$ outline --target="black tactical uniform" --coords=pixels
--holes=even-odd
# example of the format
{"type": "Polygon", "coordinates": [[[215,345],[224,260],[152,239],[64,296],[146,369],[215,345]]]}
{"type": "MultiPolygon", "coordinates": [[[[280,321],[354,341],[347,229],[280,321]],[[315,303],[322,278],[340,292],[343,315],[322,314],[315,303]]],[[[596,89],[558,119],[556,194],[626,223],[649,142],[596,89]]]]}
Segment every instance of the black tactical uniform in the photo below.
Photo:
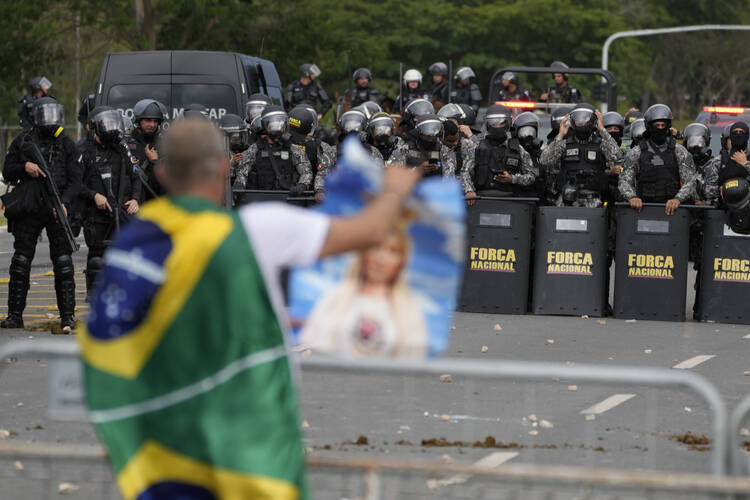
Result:
{"type": "Polygon", "coordinates": [[[146,134],[139,123],[144,119],[157,119],[160,127],[163,122],[167,113],[166,107],[157,101],[150,99],[143,99],[135,104],[133,110],[134,115],[133,120],[135,127],[128,142],[128,147],[131,155],[137,160],[145,185],[142,186],[140,203],[165,194],[166,190],[158,181],[154,171],[155,163],[151,162],[146,154],[146,147],[157,149],[159,129],[154,134],[146,134]]]}
{"type": "Polygon", "coordinates": [[[20,127],[25,131],[31,130],[34,125],[32,115],[32,111],[34,103],[38,98],[44,97],[55,98],[47,93],[52,84],[47,78],[42,76],[33,78],[29,82],[28,87],[31,93],[23,96],[19,101],[18,114],[20,127]],[[40,97],[37,97],[36,93],[40,93],[40,97]]]}
{"type": "Polygon", "coordinates": [[[439,83],[435,83],[433,78],[433,84],[430,90],[430,99],[433,103],[433,104],[442,106],[449,102],[448,67],[444,62],[436,62],[429,66],[428,71],[431,76],[435,76],[438,75],[444,77],[439,83]]]}
{"type": "Polygon", "coordinates": [[[285,103],[287,112],[299,104],[306,104],[312,106],[322,117],[332,106],[331,100],[319,82],[315,80],[321,73],[318,67],[314,64],[303,64],[300,68],[300,78],[304,77],[310,79],[309,83],[305,84],[299,79],[291,83],[286,90],[286,101],[285,103]],[[318,100],[321,104],[318,110],[318,100]]]}
{"type": "Polygon", "coordinates": [[[450,91],[450,102],[458,104],[469,104],[476,115],[478,112],[482,97],[481,91],[476,83],[471,81],[467,86],[460,82],[468,78],[476,78],[472,69],[468,67],[463,67],[458,69],[455,76],[456,86],[450,91]]]}
{"type": "Polygon", "coordinates": [[[87,293],[91,294],[98,274],[102,266],[102,257],[106,248],[115,235],[116,229],[127,220],[127,212],[123,204],[130,200],[139,200],[141,196],[141,181],[134,172],[127,156],[121,146],[118,127],[113,120],[119,120],[119,112],[111,108],[99,112],[93,117],[95,133],[99,140],[90,141],[82,152],[81,159],[83,166],[83,184],[78,196],[84,201],[84,236],[88,249],[86,275],[87,293]],[[96,193],[104,196],[112,210],[97,208],[95,201],[96,193]]]}
{"type": "Polygon", "coordinates": [[[62,132],[62,106],[49,97],[35,100],[33,114],[35,126],[32,131],[23,132],[14,139],[6,155],[3,170],[3,177],[8,182],[16,184],[15,190],[24,195],[24,206],[12,215],[6,207],[10,233],[14,235],[14,252],[9,269],[8,317],[0,325],[7,328],[23,327],[22,314],[26,304],[27,293],[30,285],[30,270],[41,229],[46,229],[55,278],[54,282],[62,328],[68,332],[74,327],[75,293],[74,269],[71,253],[63,227],[53,213],[49,195],[41,179],[32,177],[25,171],[26,162],[36,163],[26,142],[31,141],[37,145],[45,159],[64,206],[70,207],[81,186],[82,173],[78,152],[73,141],[62,132]],[[58,115],[58,119],[50,118],[50,113],[58,115]]]}
{"type": "Polygon", "coordinates": [[[372,79],[372,75],[369,69],[365,68],[359,68],[354,73],[352,78],[355,83],[361,78],[368,78],[368,84],[363,87],[358,84],[355,87],[351,96],[351,106],[354,107],[358,106],[368,101],[372,101],[380,104],[383,97],[379,91],[369,85],[372,79]]]}

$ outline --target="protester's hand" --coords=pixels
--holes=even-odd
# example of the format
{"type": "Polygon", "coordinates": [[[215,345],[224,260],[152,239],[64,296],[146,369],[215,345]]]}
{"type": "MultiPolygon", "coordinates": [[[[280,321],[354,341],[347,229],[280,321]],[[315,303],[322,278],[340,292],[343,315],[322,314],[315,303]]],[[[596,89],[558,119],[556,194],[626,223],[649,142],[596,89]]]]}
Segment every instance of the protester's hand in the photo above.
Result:
{"type": "Polygon", "coordinates": [[[132,199],[125,202],[124,205],[128,214],[132,215],[138,212],[139,208],[139,204],[137,200],[133,199],[132,199]]]}
{"type": "Polygon", "coordinates": [[[637,197],[634,197],[629,200],[630,207],[640,212],[643,208],[643,204],[642,199],[641,199],[637,197]]]}
{"type": "Polygon", "coordinates": [[[324,191],[316,191],[314,195],[315,201],[318,203],[322,203],[325,199],[325,195],[324,191]]]}
{"type": "Polygon", "coordinates": [[[596,109],[594,113],[597,119],[597,130],[600,131],[604,130],[604,126],[602,112],[598,109],[596,109]]]}
{"type": "Polygon", "coordinates": [[[152,147],[150,145],[146,145],[145,149],[145,153],[148,160],[153,163],[157,161],[158,159],[158,154],[156,150],[152,147]]]}
{"type": "Polygon", "coordinates": [[[747,162],[747,156],[745,151],[737,151],[732,155],[731,159],[737,163],[737,164],[742,165],[744,166],[747,162]]]}
{"type": "Polygon", "coordinates": [[[680,201],[678,199],[674,198],[667,201],[665,207],[665,213],[668,215],[673,215],[679,206],[680,205],[680,201]]]}
{"type": "Polygon", "coordinates": [[[569,113],[563,117],[563,118],[560,124],[560,126],[558,134],[558,138],[564,138],[567,134],[570,127],[570,122],[569,124],[570,117],[569,113]]]}
{"type": "Polygon", "coordinates": [[[505,171],[501,174],[495,174],[493,178],[497,181],[501,183],[506,184],[512,183],[513,179],[511,174],[506,171],[505,171]]]}
{"type": "MultiPolygon", "coordinates": [[[[477,196],[475,192],[471,191],[466,193],[465,192],[465,197],[468,198],[472,198],[477,196]]],[[[472,199],[468,199],[470,200],[466,200],[466,202],[468,206],[472,206],[475,204],[476,200],[472,199]]]]}
{"type": "Polygon", "coordinates": [[[398,195],[402,199],[407,197],[411,192],[421,176],[421,169],[408,168],[394,163],[391,167],[385,170],[383,186],[383,193],[390,193],[398,195]]]}
{"type": "Polygon", "coordinates": [[[473,133],[471,129],[468,125],[459,125],[459,131],[462,136],[466,138],[469,138],[473,136],[473,133]]]}
{"type": "Polygon", "coordinates": [[[98,209],[103,210],[107,210],[112,213],[112,209],[106,197],[99,193],[94,194],[94,202],[98,209]]]}
{"type": "Polygon", "coordinates": [[[438,165],[434,163],[424,162],[420,167],[422,170],[423,174],[431,174],[435,172],[439,169],[438,165]]]}
{"type": "Polygon", "coordinates": [[[40,177],[47,177],[38,165],[32,162],[25,162],[25,170],[27,174],[34,178],[40,177]]]}

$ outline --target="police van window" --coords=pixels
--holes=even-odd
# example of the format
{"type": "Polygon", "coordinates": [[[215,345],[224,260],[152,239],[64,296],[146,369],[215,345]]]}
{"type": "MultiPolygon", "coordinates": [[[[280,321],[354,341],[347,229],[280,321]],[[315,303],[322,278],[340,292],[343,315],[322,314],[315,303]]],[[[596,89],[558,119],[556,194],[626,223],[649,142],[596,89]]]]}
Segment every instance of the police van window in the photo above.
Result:
{"type": "Polygon", "coordinates": [[[166,105],[170,102],[170,85],[166,84],[125,84],[123,85],[115,85],[110,88],[107,96],[107,100],[105,104],[119,110],[123,114],[127,117],[132,119],[133,115],[133,107],[135,103],[142,99],[154,99],[166,105]]]}
{"type": "Polygon", "coordinates": [[[280,89],[276,87],[269,87],[267,88],[269,97],[271,97],[273,104],[278,105],[283,105],[282,98],[282,94],[280,89]]]}
{"type": "Polygon", "coordinates": [[[169,118],[174,119],[181,115],[185,107],[191,104],[200,104],[209,109],[209,118],[217,120],[229,113],[238,114],[237,103],[237,98],[234,90],[230,85],[216,84],[174,84],[172,87],[172,116],[169,118]]]}

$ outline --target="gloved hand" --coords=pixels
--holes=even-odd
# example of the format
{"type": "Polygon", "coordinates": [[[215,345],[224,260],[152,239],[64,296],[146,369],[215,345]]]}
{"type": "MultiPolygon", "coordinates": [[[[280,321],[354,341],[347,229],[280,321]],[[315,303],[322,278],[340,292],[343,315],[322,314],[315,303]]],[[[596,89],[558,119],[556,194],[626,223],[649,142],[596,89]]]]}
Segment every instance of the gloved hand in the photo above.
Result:
{"type": "Polygon", "coordinates": [[[298,183],[290,188],[289,194],[293,197],[298,197],[303,195],[305,190],[305,185],[300,183],[298,183]]]}

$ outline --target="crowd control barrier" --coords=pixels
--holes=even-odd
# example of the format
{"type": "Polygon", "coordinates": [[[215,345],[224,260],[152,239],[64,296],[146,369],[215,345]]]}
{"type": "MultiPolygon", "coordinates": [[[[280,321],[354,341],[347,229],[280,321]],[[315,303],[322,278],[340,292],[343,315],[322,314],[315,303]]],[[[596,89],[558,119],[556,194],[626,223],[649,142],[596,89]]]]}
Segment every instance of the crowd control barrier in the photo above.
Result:
{"type": "Polygon", "coordinates": [[[535,314],[604,316],[606,312],[607,254],[607,208],[553,207],[540,207],[537,214],[535,260],[532,309],[535,314]]]}
{"type": "Polygon", "coordinates": [[[739,324],[750,324],[750,309],[747,302],[750,295],[750,235],[737,234],[727,226],[728,216],[723,210],[706,210],[705,217],[703,243],[703,254],[701,270],[701,282],[696,319],[739,324]]]}
{"type": "Polygon", "coordinates": [[[288,191],[262,190],[234,189],[232,192],[235,199],[235,206],[243,205],[255,202],[262,202],[277,201],[286,202],[304,207],[312,205],[315,203],[312,191],[305,192],[304,195],[297,197],[291,197],[288,191]]]}
{"type": "Polygon", "coordinates": [[[615,318],[672,321],[685,321],[686,292],[688,265],[690,215],[687,208],[680,208],[671,216],[666,214],[664,204],[645,203],[640,213],[625,203],[616,205],[617,227],[615,262],[616,267],[615,278],[614,313],[615,318]]]}
{"type": "Polygon", "coordinates": [[[530,262],[530,231],[533,207],[537,198],[495,198],[481,197],[467,211],[467,241],[468,245],[466,267],[459,309],[466,312],[524,314],[527,308],[530,262]]]}

